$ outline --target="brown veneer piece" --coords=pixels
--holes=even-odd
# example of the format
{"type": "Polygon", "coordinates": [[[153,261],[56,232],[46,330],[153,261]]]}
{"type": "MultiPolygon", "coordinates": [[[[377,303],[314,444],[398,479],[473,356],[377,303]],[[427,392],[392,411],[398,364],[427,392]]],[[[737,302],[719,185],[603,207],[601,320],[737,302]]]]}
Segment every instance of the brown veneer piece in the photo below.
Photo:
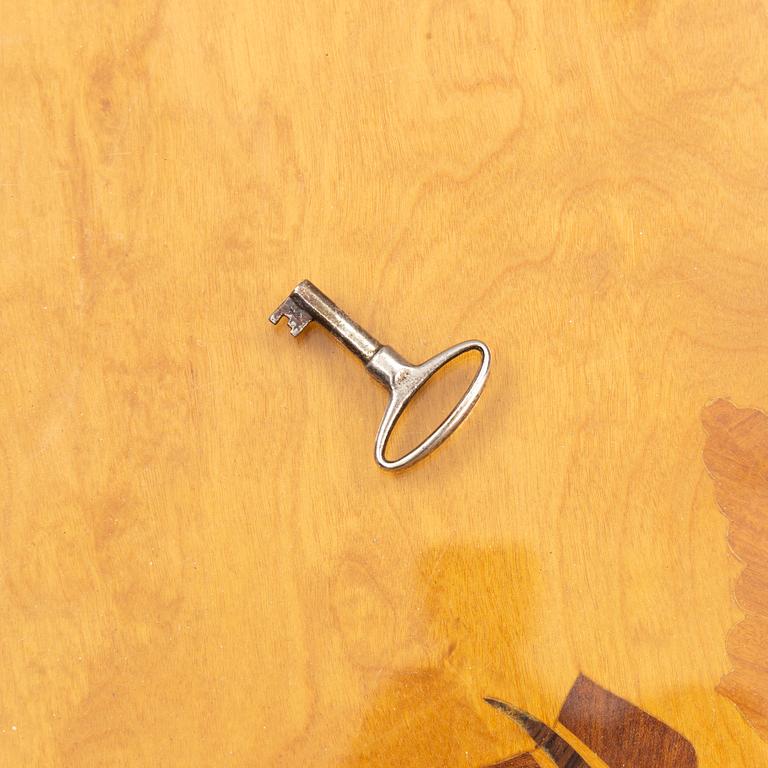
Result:
{"type": "Polygon", "coordinates": [[[560,712],[559,721],[564,726],[612,768],[696,768],[697,760],[693,746],[681,735],[662,722],[621,698],[602,688],[582,674],[574,684],[560,712]]]}
{"type": "Polygon", "coordinates": [[[703,409],[702,419],[707,435],[703,456],[705,465],[714,482],[716,499],[730,523],[728,539],[734,555],[745,564],[736,586],[736,600],[747,616],[729,634],[725,645],[734,669],[721,680],[717,690],[733,702],[762,737],[768,739],[768,415],[759,410],[737,407],[727,400],[719,399],[703,409]]]}

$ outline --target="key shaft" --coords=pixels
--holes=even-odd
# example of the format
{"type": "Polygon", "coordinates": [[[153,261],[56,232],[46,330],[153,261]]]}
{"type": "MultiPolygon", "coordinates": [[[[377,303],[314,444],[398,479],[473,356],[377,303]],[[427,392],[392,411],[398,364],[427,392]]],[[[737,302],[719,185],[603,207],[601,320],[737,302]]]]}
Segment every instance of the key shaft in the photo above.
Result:
{"type": "Polygon", "coordinates": [[[286,316],[291,327],[293,335],[298,335],[311,320],[317,321],[366,364],[370,361],[383,345],[355,322],[325,294],[308,280],[304,280],[295,287],[288,298],[269,319],[276,324],[282,316],[286,316]]]}

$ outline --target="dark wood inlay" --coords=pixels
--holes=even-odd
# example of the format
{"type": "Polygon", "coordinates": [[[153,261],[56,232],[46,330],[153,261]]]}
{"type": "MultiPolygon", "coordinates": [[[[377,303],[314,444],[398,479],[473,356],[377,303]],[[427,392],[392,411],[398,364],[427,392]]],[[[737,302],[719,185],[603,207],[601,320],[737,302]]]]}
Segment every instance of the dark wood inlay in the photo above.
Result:
{"type": "Polygon", "coordinates": [[[560,712],[559,721],[564,726],[612,768],[696,768],[697,758],[693,746],[681,735],[664,723],[623,699],[602,688],[582,674],[575,682],[560,712]]]}
{"type": "Polygon", "coordinates": [[[563,739],[551,728],[533,716],[498,699],[485,698],[488,703],[512,719],[529,734],[539,747],[547,753],[559,768],[589,768],[588,763],[563,739]]]}

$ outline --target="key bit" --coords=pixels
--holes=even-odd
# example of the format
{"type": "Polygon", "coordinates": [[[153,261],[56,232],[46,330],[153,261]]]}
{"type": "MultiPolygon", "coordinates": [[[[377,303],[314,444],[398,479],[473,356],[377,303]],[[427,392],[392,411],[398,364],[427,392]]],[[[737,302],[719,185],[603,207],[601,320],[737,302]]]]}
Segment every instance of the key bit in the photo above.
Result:
{"type": "Polygon", "coordinates": [[[369,374],[390,390],[390,399],[375,440],[374,456],[377,463],[384,469],[400,469],[410,465],[427,455],[445,440],[462,422],[476,403],[487,379],[490,363],[490,351],[483,342],[475,340],[463,342],[447,349],[419,365],[412,365],[390,347],[383,345],[349,317],[309,280],[300,282],[269,318],[276,325],[281,317],[285,317],[294,337],[313,321],[317,321],[361,360],[369,374]],[[396,460],[388,460],[385,456],[386,447],[394,427],[407,405],[419,389],[443,366],[460,355],[473,350],[479,351],[482,356],[480,367],[464,395],[444,420],[421,444],[396,460]]]}
{"type": "Polygon", "coordinates": [[[277,324],[281,317],[285,317],[291,330],[291,335],[296,336],[309,324],[312,319],[310,313],[299,307],[293,299],[289,297],[281,304],[269,318],[273,324],[277,324]]]}

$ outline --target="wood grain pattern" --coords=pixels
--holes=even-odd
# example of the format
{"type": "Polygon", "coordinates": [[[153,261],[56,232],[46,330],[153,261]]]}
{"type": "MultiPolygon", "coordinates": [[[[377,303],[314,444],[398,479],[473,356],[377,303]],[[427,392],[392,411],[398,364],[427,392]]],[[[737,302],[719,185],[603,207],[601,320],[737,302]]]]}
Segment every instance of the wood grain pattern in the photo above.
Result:
{"type": "Polygon", "coordinates": [[[167,0],[64,4],[2,3],[0,132],[0,764],[14,766],[478,766],[530,748],[528,737],[503,728],[481,698],[496,691],[550,723],[579,671],[663,720],[693,743],[703,767],[751,768],[768,762],[768,747],[715,686],[730,666],[723,639],[741,615],[730,594],[738,572],[702,461],[701,409],[718,396],[765,409],[768,362],[768,10],[756,0],[579,0],[563,3],[516,0],[292,0],[193,4],[167,0]],[[396,478],[377,470],[370,454],[385,398],[351,357],[319,330],[294,341],[266,318],[300,278],[316,282],[374,334],[416,361],[465,338],[480,337],[495,353],[487,390],[467,424],[425,463],[396,478]]]}
{"type": "Polygon", "coordinates": [[[744,715],[763,737],[768,739],[768,415],[758,410],[747,408],[738,408],[727,400],[719,399],[705,408],[702,419],[708,436],[704,451],[704,461],[714,482],[718,502],[730,525],[728,539],[734,555],[743,566],[736,585],[736,597],[739,605],[746,615],[727,636],[727,649],[733,668],[720,682],[718,690],[736,704],[744,715]]]}

